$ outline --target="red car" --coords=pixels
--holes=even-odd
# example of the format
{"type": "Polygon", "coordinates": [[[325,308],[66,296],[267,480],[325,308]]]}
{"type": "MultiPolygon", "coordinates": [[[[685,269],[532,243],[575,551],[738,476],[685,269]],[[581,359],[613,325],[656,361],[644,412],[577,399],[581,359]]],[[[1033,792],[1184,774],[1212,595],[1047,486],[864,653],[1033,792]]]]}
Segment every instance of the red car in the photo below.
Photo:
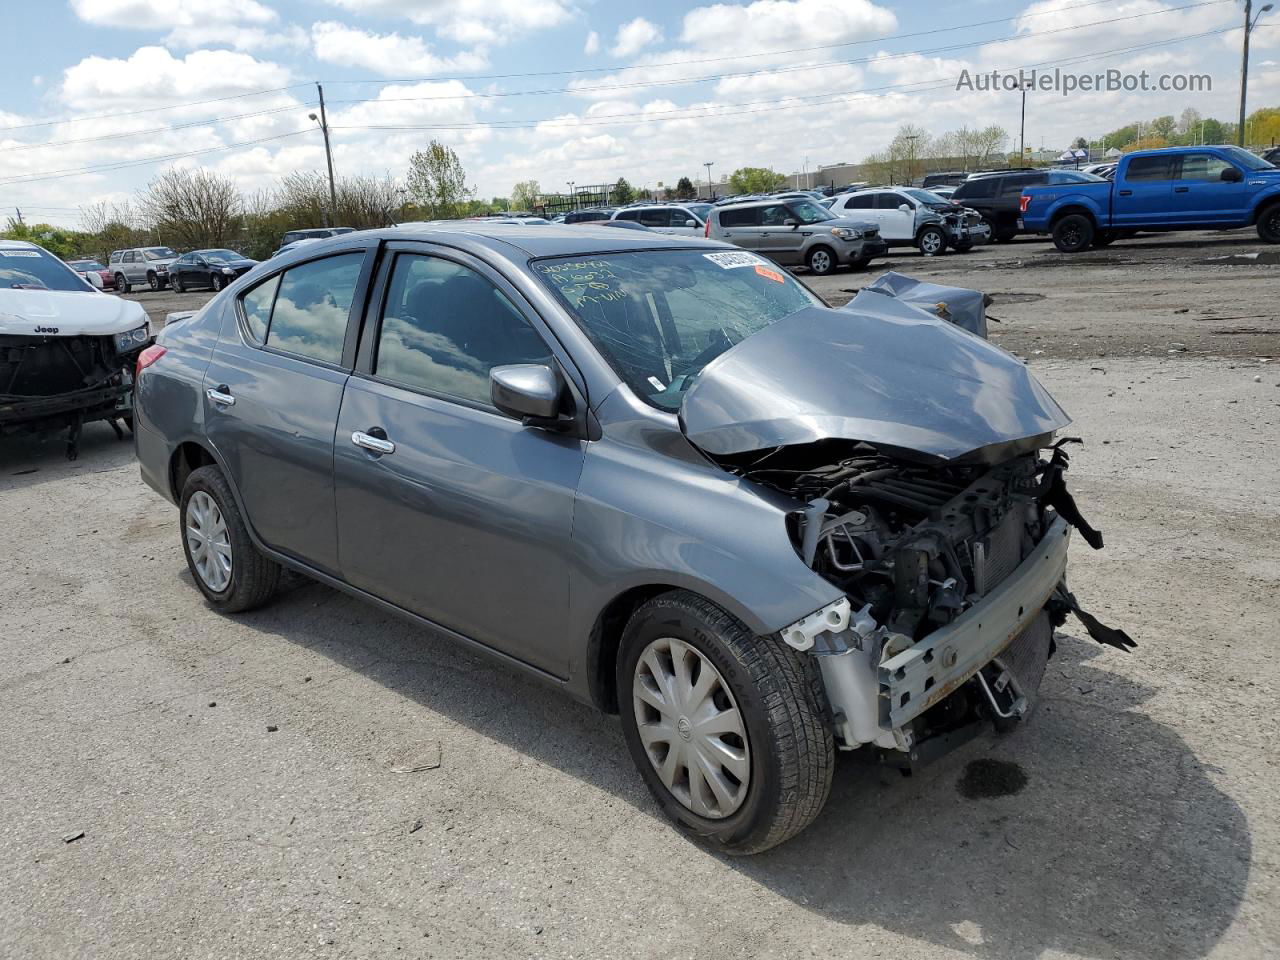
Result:
{"type": "Polygon", "coordinates": [[[104,266],[93,259],[80,259],[67,262],[69,267],[78,273],[95,287],[105,290],[111,290],[115,288],[114,275],[104,266]]]}

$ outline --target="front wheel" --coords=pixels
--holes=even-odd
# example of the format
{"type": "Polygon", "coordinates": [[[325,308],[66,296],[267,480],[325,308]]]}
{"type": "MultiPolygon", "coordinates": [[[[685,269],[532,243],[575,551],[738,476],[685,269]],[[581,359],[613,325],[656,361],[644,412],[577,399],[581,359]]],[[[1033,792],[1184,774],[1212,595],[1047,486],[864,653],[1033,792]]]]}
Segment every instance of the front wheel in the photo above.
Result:
{"type": "Polygon", "coordinates": [[[153,272],[148,272],[147,279],[151,289],[154,291],[159,291],[163,285],[157,274],[153,272]]]}
{"type": "Polygon", "coordinates": [[[1258,219],[1257,230],[1260,239],[1269,243],[1280,243],[1280,203],[1276,203],[1261,212],[1258,219]]]}
{"type": "Polygon", "coordinates": [[[833,739],[826,719],[829,709],[814,660],[789,648],[775,637],[757,637],[736,619],[704,598],[685,591],[672,591],[649,600],[636,611],[626,627],[619,652],[616,681],[625,740],[644,781],[666,814],[683,828],[732,854],[755,854],[783,842],[807,827],[823,808],[830,789],[834,759],[833,739]]]}
{"type": "Polygon", "coordinates": [[[1054,226],[1052,232],[1053,241],[1058,250],[1065,253],[1077,253],[1088,249],[1093,242],[1095,231],[1092,221],[1082,214],[1069,214],[1058,221],[1054,226]]]}
{"type": "Polygon", "coordinates": [[[810,271],[817,275],[829,275],[837,268],[837,260],[835,255],[829,248],[822,246],[816,246],[807,254],[806,263],[810,271]]]}
{"type": "Polygon", "coordinates": [[[942,229],[936,226],[929,226],[922,229],[917,238],[917,244],[921,253],[926,256],[940,255],[945,251],[947,244],[946,236],[942,229]]]}
{"type": "Polygon", "coordinates": [[[214,465],[194,470],[185,481],[180,504],[180,519],[184,551],[193,579],[209,603],[222,613],[242,612],[262,605],[276,593],[281,571],[280,566],[260,553],[254,546],[230,488],[220,469],[214,465]]]}
{"type": "Polygon", "coordinates": [[[224,284],[222,276],[218,274],[212,274],[210,281],[212,290],[216,293],[220,291],[224,284]]]}
{"type": "Polygon", "coordinates": [[[185,284],[180,275],[177,275],[172,280],[172,285],[175,292],[182,294],[186,292],[185,284]]]}

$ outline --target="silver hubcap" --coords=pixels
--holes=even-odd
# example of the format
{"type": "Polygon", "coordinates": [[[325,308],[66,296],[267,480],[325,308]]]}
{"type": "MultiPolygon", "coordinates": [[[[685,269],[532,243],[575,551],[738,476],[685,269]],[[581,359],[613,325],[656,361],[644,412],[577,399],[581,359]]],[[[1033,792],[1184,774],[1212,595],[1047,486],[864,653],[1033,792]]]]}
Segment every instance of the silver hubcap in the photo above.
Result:
{"type": "Polygon", "coordinates": [[[926,253],[936,253],[940,246],[940,237],[936,234],[931,232],[926,234],[923,241],[923,248],[926,253]]]}
{"type": "Polygon", "coordinates": [[[811,259],[811,266],[816,272],[823,273],[827,271],[830,267],[830,257],[824,252],[816,252],[811,259]]]}
{"type": "Polygon", "coordinates": [[[728,817],[742,805],[748,791],[750,774],[750,754],[743,718],[724,679],[711,662],[696,649],[675,638],[661,638],[650,643],[641,656],[633,680],[633,704],[640,738],[656,773],[673,796],[697,815],[712,819],[728,817]]]}
{"type": "Polygon", "coordinates": [[[230,583],[232,568],[232,550],[225,521],[215,500],[206,492],[198,491],[188,500],[186,534],[191,560],[196,573],[207,587],[215,592],[222,592],[230,583]]]}

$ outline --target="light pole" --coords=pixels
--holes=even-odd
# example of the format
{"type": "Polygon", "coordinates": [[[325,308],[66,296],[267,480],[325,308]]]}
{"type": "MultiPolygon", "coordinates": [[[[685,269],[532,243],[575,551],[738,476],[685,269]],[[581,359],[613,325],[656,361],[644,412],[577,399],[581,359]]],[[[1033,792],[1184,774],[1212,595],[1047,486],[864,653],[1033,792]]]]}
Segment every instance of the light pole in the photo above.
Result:
{"type": "Polygon", "coordinates": [[[576,209],[576,204],[575,181],[566,181],[570,192],[570,206],[571,210],[576,209]]]}
{"type": "Polygon", "coordinates": [[[1255,18],[1252,14],[1252,0],[1245,0],[1244,19],[1244,31],[1242,53],[1242,66],[1238,131],[1238,145],[1242,147],[1246,145],[1245,129],[1250,36],[1262,14],[1273,10],[1273,4],[1269,3],[1261,8],[1255,18]]]}
{"type": "Polygon", "coordinates": [[[1020,82],[1021,98],[1020,129],[1020,158],[1019,165],[1026,163],[1025,138],[1026,93],[1029,85],[1025,78],[1020,82]]]}
{"type": "Polygon", "coordinates": [[[309,114],[309,118],[319,124],[323,134],[328,172],[330,199],[330,221],[329,226],[335,225],[336,217],[336,191],[329,131],[322,86],[317,82],[317,87],[319,102],[319,117],[314,113],[309,114]]]}
{"type": "Polygon", "coordinates": [[[713,194],[711,176],[711,168],[714,164],[714,162],[704,162],[703,164],[707,171],[708,189],[708,200],[713,199],[713,194]]]}

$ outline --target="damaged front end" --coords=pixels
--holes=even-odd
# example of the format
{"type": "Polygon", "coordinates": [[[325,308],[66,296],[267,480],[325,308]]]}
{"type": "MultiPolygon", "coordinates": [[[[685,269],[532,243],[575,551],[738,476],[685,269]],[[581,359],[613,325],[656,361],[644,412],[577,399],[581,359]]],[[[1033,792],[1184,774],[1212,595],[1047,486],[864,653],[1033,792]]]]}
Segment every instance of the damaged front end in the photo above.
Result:
{"type": "Polygon", "coordinates": [[[803,505],[787,515],[788,533],[803,562],[842,591],[845,596],[780,631],[784,643],[818,657],[839,747],[880,747],[891,762],[910,766],[973,735],[983,719],[1012,724],[1032,707],[1053,646],[1053,628],[1075,611],[1095,639],[1126,649],[1133,641],[1081,612],[1064,582],[1071,529],[1099,549],[1103,537],[1084,520],[1066,488],[1067,440],[1053,441],[1054,433],[1071,421],[1016,358],[938,318],[968,303],[974,327],[985,323],[970,291],[929,311],[895,298],[909,282],[864,292],[845,309],[793,317],[742,343],[708,367],[681,409],[686,432],[712,459],[740,478],[784,493],[803,505]],[[756,384],[796,383],[783,397],[769,398],[756,384]]]}

